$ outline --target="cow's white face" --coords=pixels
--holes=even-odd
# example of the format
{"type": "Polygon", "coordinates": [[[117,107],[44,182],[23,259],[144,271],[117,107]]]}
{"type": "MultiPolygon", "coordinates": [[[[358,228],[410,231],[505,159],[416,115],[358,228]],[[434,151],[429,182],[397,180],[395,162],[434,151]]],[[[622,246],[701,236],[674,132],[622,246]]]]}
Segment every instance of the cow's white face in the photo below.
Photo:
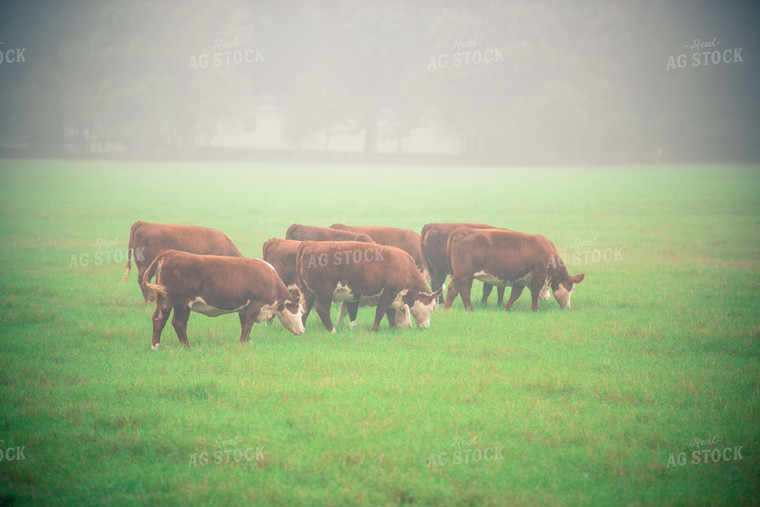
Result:
{"type": "Polygon", "coordinates": [[[399,327],[412,328],[410,309],[408,305],[405,304],[395,309],[394,321],[395,326],[399,327]]]}
{"type": "Polygon", "coordinates": [[[430,325],[430,317],[437,305],[437,299],[443,289],[439,289],[433,293],[421,293],[417,295],[413,304],[410,309],[418,328],[428,328],[430,325]]]}
{"type": "Polygon", "coordinates": [[[301,295],[299,289],[294,289],[291,293],[291,298],[279,306],[275,311],[277,316],[285,328],[297,336],[303,334],[305,330],[302,320],[304,310],[301,295]]]}
{"type": "Polygon", "coordinates": [[[303,312],[303,306],[290,303],[285,305],[281,311],[277,311],[276,314],[279,319],[286,329],[298,336],[304,333],[305,329],[302,320],[303,312]]]}
{"type": "Polygon", "coordinates": [[[560,283],[557,289],[553,291],[554,296],[561,308],[566,309],[570,309],[570,300],[573,293],[575,289],[575,284],[570,283],[570,289],[568,290],[564,283],[560,283]]]}

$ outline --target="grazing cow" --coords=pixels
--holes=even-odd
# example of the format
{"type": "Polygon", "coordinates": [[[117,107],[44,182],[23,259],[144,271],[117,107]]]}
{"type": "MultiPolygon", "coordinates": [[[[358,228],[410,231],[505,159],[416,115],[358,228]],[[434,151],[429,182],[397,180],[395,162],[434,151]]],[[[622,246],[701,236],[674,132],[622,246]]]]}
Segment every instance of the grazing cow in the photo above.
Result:
{"type": "Polygon", "coordinates": [[[163,250],[153,261],[143,275],[143,284],[156,293],[156,309],[153,316],[152,350],[158,349],[162,331],[170,314],[174,310],[172,324],[181,343],[188,347],[187,324],[191,310],[212,317],[230,313],[238,313],[241,325],[240,343],[250,340],[250,332],[254,322],[265,322],[274,312],[285,327],[295,335],[303,334],[301,295],[298,289],[288,290],[271,265],[261,260],[241,257],[228,257],[208,255],[199,255],[173,250],[163,250]],[[149,282],[155,274],[155,283],[149,282]]]}
{"type": "MultiPolygon", "coordinates": [[[[263,259],[272,265],[288,288],[291,289],[297,286],[296,279],[296,259],[298,246],[302,243],[301,241],[277,239],[275,238],[267,241],[263,246],[263,259]]],[[[404,305],[398,309],[389,309],[387,314],[389,323],[391,327],[411,327],[411,320],[408,306],[404,305]]],[[[340,311],[340,316],[337,325],[341,326],[348,312],[346,301],[342,301],[340,311]]],[[[356,325],[355,317],[357,313],[354,313],[354,319],[350,321],[350,327],[355,329],[356,325]]]]}
{"type": "Polygon", "coordinates": [[[470,290],[474,278],[499,287],[512,286],[510,298],[504,307],[505,311],[509,310],[520,295],[525,287],[530,287],[532,299],[532,310],[537,312],[539,295],[550,288],[561,308],[570,308],[570,299],[577,283],[581,283],[586,275],[570,276],[554,245],[543,236],[496,229],[477,229],[462,227],[452,232],[449,237],[448,250],[452,275],[452,282],[446,298],[444,309],[450,308],[457,294],[461,294],[465,307],[471,311],[470,290]]]}
{"type": "MultiPolygon", "coordinates": [[[[430,277],[432,291],[444,286],[445,280],[450,271],[447,253],[447,245],[449,234],[459,227],[469,227],[481,229],[494,229],[495,227],[483,224],[455,223],[430,223],[423,226],[421,234],[421,249],[430,277]]],[[[492,284],[484,283],[481,304],[485,304],[493,288],[492,284]]],[[[499,306],[503,305],[504,287],[498,287],[497,292],[499,306]]]]}
{"type": "Polygon", "coordinates": [[[424,260],[421,248],[421,239],[419,234],[412,230],[408,229],[379,226],[348,226],[337,223],[330,226],[330,228],[368,235],[375,243],[390,246],[394,246],[403,250],[410,254],[415,262],[419,270],[424,273],[425,269],[424,260]]]}
{"type": "Polygon", "coordinates": [[[363,302],[377,306],[372,332],[376,332],[383,317],[390,308],[397,309],[404,305],[408,305],[418,327],[429,327],[430,317],[441,291],[430,292],[412,257],[402,250],[394,247],[361,242],[305,242],[298,248],[297,261],[298,286],[306,297],[306,314],[316,300],[316,310],[327,330],[333,333],[334,329],[330,316],[330,307],[333,299],[339,299],[347,302],[350,319],[354,322],[359,304],[363,302]]]}
{"type": "Polygon", "coordinates": [[[154,294],[143,285],[143,275],[146,269],[163,249],[171,249],[198,254],[238,257],[243,256],[229,237],[221,231],[197,226],[156,224],[139,221],[131,226],[126,268],[122,283],[126,282],[131,272],[131,264],[132,252],[135,251],[135,261],[138,271],[138,280],[145,302],[154,301],[154,294]]]}
{"type": "Polygon", "coordinates": [[[359,241],[373,243],[375,242],[366,234],[339,230],[336,229],[296,224],[292,224],[288,229],[286,233],[286,239],[304,241],[359,241]]]}

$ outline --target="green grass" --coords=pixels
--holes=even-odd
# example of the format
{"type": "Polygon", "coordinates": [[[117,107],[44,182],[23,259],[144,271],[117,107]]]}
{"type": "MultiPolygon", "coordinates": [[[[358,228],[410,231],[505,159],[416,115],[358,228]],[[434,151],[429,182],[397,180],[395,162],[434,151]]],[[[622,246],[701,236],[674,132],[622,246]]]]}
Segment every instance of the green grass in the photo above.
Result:
{"type": "Polygon", "coordinates": [[[0,161],[0,289],[4,299],[0,309],[0,447],[24,447],[25,460],[0,462],[0,503],[82,504],[229,503],[235,504],[612,505],[759,504],[760,488],[760,168],[755,166],[636,167],[524,169],[253,164],[0,161]],[[118,240],[125,249],[131,224],[136,220],[203,225],[226,231],[245,255],[260,258],[263,241],[283,235],[291,223],[390,225],[418,230],[429,221],[483,222],[547,236],[569,260],[584,250],[619,249],[619,259],[568,265],[570,274],[587,273],[566,312],[553,301],[539,303],[539,313],[532,314],[527,290],[509,314],[495,307],[495,290],[487,307],[479,306],[480,284],[473,286],[475,313],[467,313],[458,299],[451,311],[435,311],[429,330],[390,330],[385,321],[376,335],[369,334],[374,310],[359,309],[359,329],[328,334],[313,314],[303,337],[294,337],[278,323],[254,326],[251,343],[240,346],[238,318],[192,315],[187,329],[192,349],[182,349],[168,324],[159,351],[150,352],[152,307],[143,304],[134,273],[126,285],[119,285],[125,263],[108,263],[96,240],[118,240]],[[715,437],[719,448],[742,446],[742,460],[668,467],[670,453],[693,453],[692,440],[715,437]],[[430,459],[443,453],[502,447],[504,459],[436,466],[430,459]],[[263,459],[214,464],[214,452],[263,448],[263,459]],[[192,466],[204,451],[210,457],[207,466],[192,466]],[[237,441],[218,447],[217,439],[237,441]]]}

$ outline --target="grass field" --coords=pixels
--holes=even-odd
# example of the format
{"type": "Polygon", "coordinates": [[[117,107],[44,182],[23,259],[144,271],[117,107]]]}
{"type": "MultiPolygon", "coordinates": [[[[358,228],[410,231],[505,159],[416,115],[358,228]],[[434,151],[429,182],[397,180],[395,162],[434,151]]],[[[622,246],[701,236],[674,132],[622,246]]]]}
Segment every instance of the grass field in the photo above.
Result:
{"type": "Polygon", "coordinates": [[[549,168],[394,167],[334,165],[0,161],[0,291],[0,450],[0,504],[169,504],[390,505],[751,505],[760,503],[760,166],[549,168]],[[187,330],[192,348],[182,349],[168,324],[159,351],[150,352],[152,306],[144,305],[134,275],[120,286],[130,225],[137,220],[201,225],[224,230],[246,256],[260,257],[263,241],[282,236],[291,223],[387,225],[419,230],[428,222],[462,221],[483,222],[547,236],[564,254],[571,274],[586,273],[567,311],[543,300],[532,314],[527,290],[509,314],[496,308],[494,291],[488,306],[478,306],[480,283],[473,287],[475,313],[467,313],[458,299],[452,311],[435,310],[429,329],[389,329],[385,320],[378,333],[369,334],[374,311],[359,310],[359,329],[328,334],[313,314],[302,337],[291,336],[279,323],[254,326],[251,343],[239,345],[239,321],[233,314],[213,319],[193,313],[187,330]]]}

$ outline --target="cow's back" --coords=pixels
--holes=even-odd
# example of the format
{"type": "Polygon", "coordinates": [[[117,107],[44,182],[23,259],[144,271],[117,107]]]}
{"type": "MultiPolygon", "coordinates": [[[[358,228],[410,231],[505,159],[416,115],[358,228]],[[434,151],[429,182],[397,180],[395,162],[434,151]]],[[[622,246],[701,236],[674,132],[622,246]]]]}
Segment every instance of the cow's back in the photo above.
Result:
{"type": "Polygon", "coordinates": [[[368,236],[376,243],[384,245],[397,247],[405,251],[411,255],[419,270],[423,270],[424,266],[424,261],[422,253],[420,235],[411,229],[377,226],[348,226],[341,224],[333,224],[331,228],[364,234],[368,236]]]}
{"type": "Polygon", "coordinates": [[[153,224],[144,223],[135,233],[136,242],[146,247],[146,251],[155,250],[172,249],[202,255],[215,255],[237,257],[243,257],[241,253],[226,234],[218,230],[196,226],[153,224]]]}
{"type": "Polygon", "coordinates": [[[302,241],[360,241],[374,243],[371,237],[365,234],[322,227],[312,226],[297,224],[292,224],[286,232],[286,239],[302,241]]]}

